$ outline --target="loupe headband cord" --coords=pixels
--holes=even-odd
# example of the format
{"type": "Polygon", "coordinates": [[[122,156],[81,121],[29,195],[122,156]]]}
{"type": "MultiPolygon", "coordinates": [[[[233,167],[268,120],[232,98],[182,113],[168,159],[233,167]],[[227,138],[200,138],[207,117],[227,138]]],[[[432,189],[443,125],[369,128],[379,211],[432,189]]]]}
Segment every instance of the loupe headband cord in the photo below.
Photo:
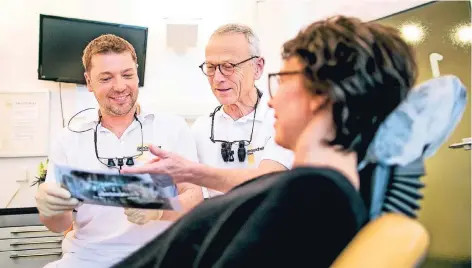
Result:
{"type": "MultiPolygon", "coordinates": [[[[219,105],[221,106],[216,107],[214,111],[211,115],[212,119],[211,126],[211,132],[210,139],[213,143],[218,142],[226,142],[232,144],[236,142],[241,142],[239,141],[232,141],[232,142],[220,140],[215,140],[214,137],[214,121],[216,112],[217,112],[221,109],[223,105],[219,105]]],[[[253,120],[250,137],[250,138],[248,142],[249,145],[252,141],[253,134],[255,123],[255,121],[257,110],[258,105],[260,100],[262,96],[262,92],[256,87],[257,91],[257,99],[254,108],[254,113],[253,120]]]]}

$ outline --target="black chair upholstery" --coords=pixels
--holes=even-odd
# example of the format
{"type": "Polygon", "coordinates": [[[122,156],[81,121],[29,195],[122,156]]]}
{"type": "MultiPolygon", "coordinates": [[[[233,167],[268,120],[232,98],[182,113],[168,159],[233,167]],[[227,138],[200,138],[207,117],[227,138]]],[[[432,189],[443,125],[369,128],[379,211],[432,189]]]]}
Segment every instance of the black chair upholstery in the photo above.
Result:
{"type": "Polygon", "coordinates": [[[420,191],[425,185],[421,181],[421,177],[425,175],[424,158],[420,158],[415,161],[405,166],[387,166],[379,164],[368,164],[360,173],[361,180],[360,189],[361,194],[369,210],[370,219],[374,219],[386,212],[391,212],[400,213],[412,218],[417,218],[417,211],[421,208],[419,203],[423,196],[420,191]]]}

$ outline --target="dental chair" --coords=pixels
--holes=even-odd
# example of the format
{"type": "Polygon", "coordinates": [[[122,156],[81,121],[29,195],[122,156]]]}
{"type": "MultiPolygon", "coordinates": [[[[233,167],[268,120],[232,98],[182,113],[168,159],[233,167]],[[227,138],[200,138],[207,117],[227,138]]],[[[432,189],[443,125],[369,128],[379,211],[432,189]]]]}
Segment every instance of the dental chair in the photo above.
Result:
{"type": "Polygon", "coordinates": [[[366,157],[359,165],[359,171],[361,179],[360,192],[369,210],[370,221],[356,236],[336,260],[333,264],[333,268],[358,267],[381,267],[385,268],[394,267],[417,267],[422,261],[427,252],[429,241],[429,236],[425,228],[416,220],[417,212],[420,208],[419,202],[423,197],[420,191],[425,185],[420,179],[425,173],[424,161],[433,155],[446,140],[456,127],[464,112],[467,100],[467,89],[456,76],[444,76],[429,80],[421,84],[411,91],[407,97],[385,121],[380,127],[373,141],[369,147],[366,157]]]}

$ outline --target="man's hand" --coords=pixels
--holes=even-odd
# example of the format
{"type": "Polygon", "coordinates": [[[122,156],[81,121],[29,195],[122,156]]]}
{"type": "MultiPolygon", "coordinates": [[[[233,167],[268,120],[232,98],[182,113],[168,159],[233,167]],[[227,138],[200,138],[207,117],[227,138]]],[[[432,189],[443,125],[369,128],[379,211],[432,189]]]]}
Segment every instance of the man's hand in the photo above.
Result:
{"type": "Polygon", "coordinates": [[[199,164],[188,160],[178,155],[161,149],[156,146],[152,145],[150,147],[150,152],[157,157],[152,160],[141,166],[133,167],[125,167],[120,171],[124,174],[166,174],[172,177],[175,184],[185,182],[191,182],[192,178],[192,167],[199,164]]]}
{"type": "Polygon", "coordinates": [[[46,217],[50,217],[65,213],[66,212],[71,211],[78,206],[79,202],[76,198],[71,198],[70,192],[56,184],[46,182],[40,185],[35,197],[37,205],[37,208],[41,216],[46,217]]]}
{"type": "Polygon", "coordinates": [[[161,210],[155,209],[157,210],[149,209],[141,209],[125,208],[124,212],[129,222],[140,225],[144,225],[145,224],[152,220],[160,220],[163,214],[163,210],[161,210]]]}

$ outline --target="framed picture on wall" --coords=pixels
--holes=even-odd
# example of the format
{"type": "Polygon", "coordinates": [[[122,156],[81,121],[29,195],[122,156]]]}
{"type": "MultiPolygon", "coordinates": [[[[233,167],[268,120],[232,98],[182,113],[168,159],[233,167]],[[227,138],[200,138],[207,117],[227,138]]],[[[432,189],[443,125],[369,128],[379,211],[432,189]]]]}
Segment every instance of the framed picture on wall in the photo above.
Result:
{"type": "Polygon", "coordinates": [[[0,157],[30,157],[47,156],[49,149],[49,131],[50,109],[50,96],[48,91],[42,92],[0,92],[0,120],[3,126],[0,130],[0,157]]]}

